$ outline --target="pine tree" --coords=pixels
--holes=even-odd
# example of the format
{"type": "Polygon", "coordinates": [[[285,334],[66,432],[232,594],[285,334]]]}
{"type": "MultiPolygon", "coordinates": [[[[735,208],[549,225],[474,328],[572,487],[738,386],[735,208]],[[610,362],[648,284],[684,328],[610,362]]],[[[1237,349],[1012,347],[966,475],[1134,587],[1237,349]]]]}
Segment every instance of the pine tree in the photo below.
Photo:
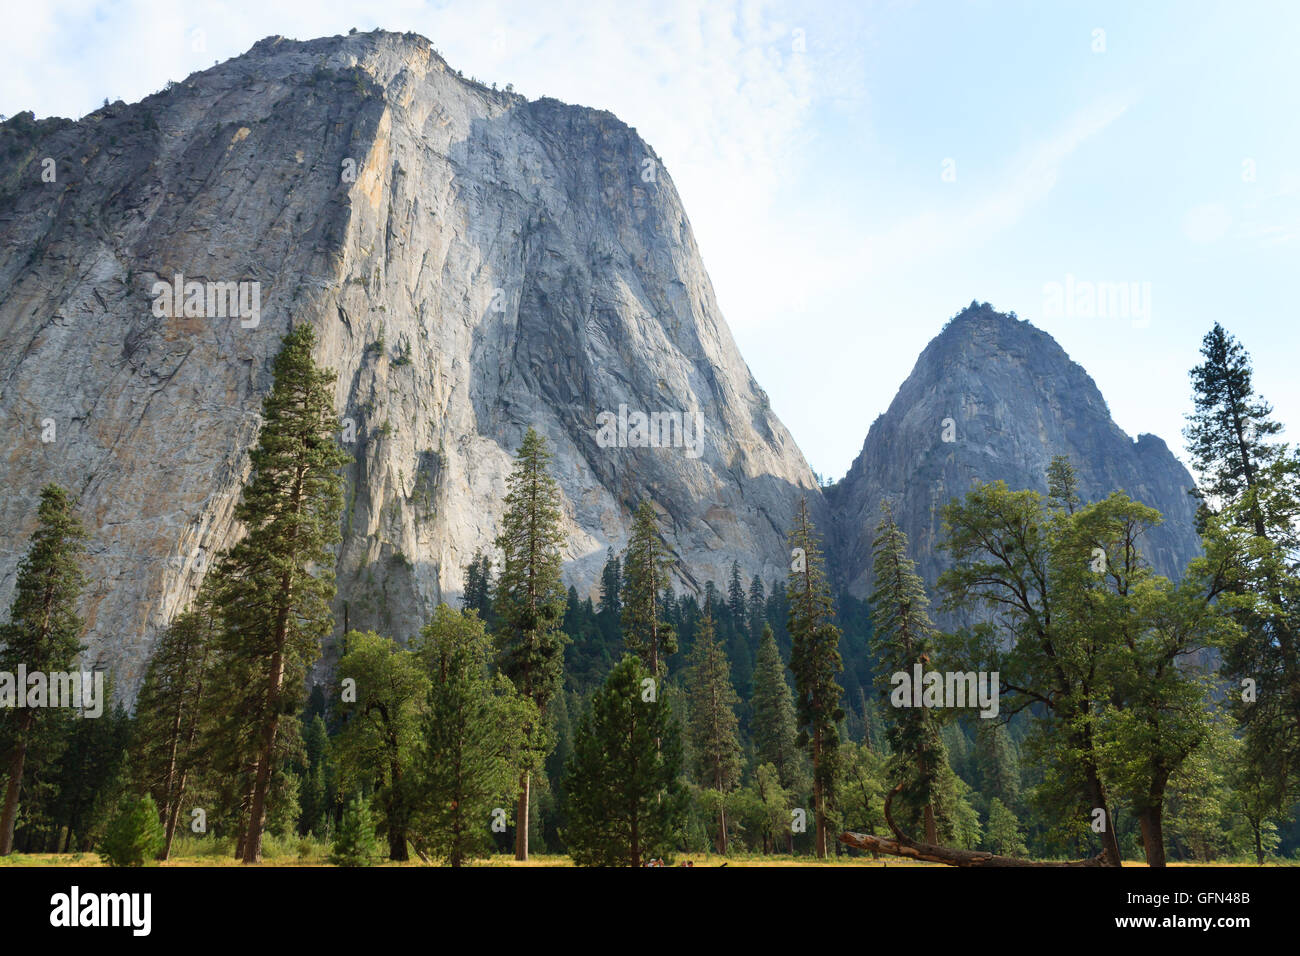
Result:
{"type": "Polygon", "coordinates": [[[402,862],[409,859],[406,841],[417,790],[410,773],[418,745],[420,717],[429,690],[429,679],[421,670],[415,654],[376,632],[352,632],[346,636],[347,650],[336,667],[339,682],[354,681],[355,700],[344,699],[338,706],[346,721],[335,742],[335,752],[347,785],[357,786],[366,781],[375,784],[373,801],[379,808],[380,832],[387,836],[390,860],[402,862]]]}
{"type": "Polygon", "coordinates": [[[300,791],[300,809],[299,834],[305,836],[312,834],[322,836],[330,829],[337,790],[337,771],[331,755],[331,745],[325,722],[318,712],[308,721],[304,740],[306,755],[306,761],[300,791]]]}
{"type": "Polygon", "coordinates": [[[203,749],[199,736],[212,650],[219,627],[209,589],[204,589],[194,607],[179,614],[162,634],[151,659],[136,702],[136,770],[146,788],[155,796],[165,827],[165,836],[159,859],[168,859],[185,797],[201,764],[203,749]]]}
{"type": "Polygon", "coordinates": [[[654,507],[646,500],[636,508],[628,546],[622,561],[622,630],[627,650],[644,660],[657,681],[666,674],[667,658],[677,651],[676,634],[665,618],[661,595],[669,583],[669,572],[672,562],[661,542],[654,507]]]}
{"type": "Polygon", "coordinates": [[[369,866],[376,862],[379,855],[379,846],[375,831],[375,827],[367,799],[358,792],[349,801],[344,811],[341,822],[332,844],[329,860],[336,866],[349,867],[369,866]]]}
{"type": "Polygon", "coordinates": [[[788,629],[788,623],[790,608],[790,603],[785,588],[778,579],[774,579],[768,592],[766,622],[772,627],[778,648],[782,651],[783,655],[788,655],[792,642],[788,629]]]}
{"type": "MultiPolygon", "coordinates": [[[[78,565],[86,534],[65,489],[51,483],[42,489],[35,530],[28,551],[18,566],[16,589],[7,624],[0,628],[0,673],[16,675],[21,667],[29,673],[67,672],[83,648],[79,640],[85,625],[76,608],[85,579],[78,565]]],[[[38,751],[61,731],[60,713],[49,708],[0,707],[0,745],[6,755],[3,762],[7,779],[3,809],[0,813],[0,857],[13,851],[14,832],[29,752],[38,751]]],[[[14,695],[25,695],[29,688],[14,686],[14,695]]]]}
{"type": "Polygon", "coordinates": [[[1005,806],[1013,809],[1020,804],[1021,774],[1018,758],[1012,741],[1004,725],[998,722],[982,721],[976,732],[975,741],[975,761],[979,776],[981,792],[988,797],[1000,799],[1005,806]]]}
{"type": "Polygon", "coordinates": [[[924,587],[907,552],[906,535],[898,528],[887,505],[873,543],[875,589],[870,598],[873,615],[872,645],[881,666],[876,683],[881,695],[894,704],[885,711],[887,727],[886,738],[891,749],[890,778],[909,808],[919,809],[927,844],[939,844],[935,807],[948,758],[939,718],[929,707],[911,707],[894,701],[893,674],[902,673],[912,679],[915,665],[927,663],[934,648],[935,629],[928,615],[929,602],[924,587]]]}
{"type": "Polygon", "coordinates": [[[686,795],[679,780],[682,748],[667,699],[652,692],[653,678],[637,657],[629,654],[612,670],[603,687],[596,692],[574,735],[574,752],[568,764],[565,786],[569,825],[564,835],[575,863],[585,866],[640,865],[647,859],[670,854],[684,820],[686,795]]]}
{"type": "Polygon", "coordinates": [[[834,676],[843,668],[838,647],[840,632],[833,622],[834,612],[817,536],[808,512],[806,497],[801,497],[789,537],[792,559],[786,592],[789,603],[789,629],[792,639],[790,669],[795,678],[796,714],[801,725],[800,744],[809,748],[812,764],[817,857],[827,856],[827,820],[829,807],[834,801],[839,722],[845,717],[840,705],[841,689],[834,676]]]}
{"type": "Polygon", "coordinates": [[[96,719],[82,715],[69,720],[70,731],[55,772],[48,780],[52,795],[49,801],[50,832],[45,845],[46,852],[60,852],[59,839],[62,835],[62,852],[89,851],[101,834],[119,800],[127,791],[127,754],[133,731],[132,721],[120,701],[108,709],[107,702],[114,696],[111,682],[106,681],[104,689],[105,709],[96,719]]]}
{"type": "Polygon", "coordinates": [[[695,777],[701,785],[716,792],[718,796],[718,827],[715,842],[718,853],[726,855],[728,843],[726,796],[740,781],[740,748],[738,740],[738,723],[735,711],[738,699],[731,682],[729,662],[715,635],[712,618],[707,615],[702,621],[690,658],[691,669],[688,678],[689,712],[689,737],[695,762],[695,777]]]}
{"type": "Polygon", "coordinates": [[[771,764],[777,771],[782,788],[798,791],[802,788],[797,739],[798,735],[793,695],[785,677],[786,667],[777,648],[771,627],[765,624],[760,638],[751,705],[750,731],[754,746],[755,760],[758,764],[771,764]]]}
{"type": "Polygon", "coordinates": [[[530,772],[541,764],[552,746],[546,716],[546,706],[560,687],[566,636],[559,630],[567,600],[561,577],[563,537],[558,486],[548,470],[550,456],[544,439],[530,427],[516,455],[515,466],[507,482],[506,509],[496,544],[503,556],[495,603],[500,626],[498,637],[501,669],[522,695],[534,703],[538,720],[527,730],[534,758],[530,767],[521,772],[516,817],[516,860],[528,859],[530,772]]]}
{"type": "Polygon", "coordinates": [[[474,610],[490,630],[493,624],[492,613],[492,558],[478,550],[465,570],[465,585],[462,604],[463,610],[474,610]]]}
{"type": "Polygon", "coordinates": [[[1067,514],[1072,514],[1081,502],[1078,487],[1077,475],[1067,455],[1057,455],[1052,458],[1047,469],[1048,493],[1049,504],[1054,508],[1067,514]]]}
{"type": "Polygon", "coordinates": [[[728,609],[730,613],[732,625],[738,636],[747,634],[748,630],[746,593],[743,586],[738,562],[733,560],[728,586],[728,609]]]}
{"type": "Polygon", "coordinates": [[[316,367],[311,355],[316,336],[309,325],[301,325],[288,334],[273,367],[273,385],[263,404],[263,422],[256,447],[250,453],[252,476],[234,515],[249,533],[222,556],[215,567],[217,601],[225,626],[218,642],[227,714],[221,734],[248,769],[247,811],[241,842],[243,862],[258,863],[274,774],[288,753],[300,745],[298,721],[281,719],[300,710],[306,698],[305,678],[308,668],[319,657],[321,642],[333,626],[330,604],[335,593],[331,545],[339,539],[343,481],[339,468],[351,459],[335,444],[339,425],[333,406],[334,372],[316,367]]]}
{"type": "Polygon", "coordinates": [[[610,547],[607,551],[606,563],[602,569],[599,586],[596,619],[598,630],[603,647],[613,650],[615,654],[621,653],[619,646],[622,641],[621,623],[622,611],[623,569],[619,558],[610,547]]]}
{"type": "MultiPolygon", "coordinates": [[[[1277,526],[1268,520],[1265,496],[1261,494],[1270,467],[1289,458],[1286,447],[1270,440],[1281,431],[1281,424],[1271,419],[1272,407],[1254,392],[1249,354],[1218,322],[1204,338],[1201,350],[1204,362],[1191,370],[1196,411],[1191,415],[1185,433],[1196,470],[1201,476],[1200,494],[1223,505],[1244,502],[1243,513],[1259,537],[1267,537],[1277,526]]],[[[1293,470],[1289,482],[1294,491],[1295,474],[1293,470]]]]}
{"type": "Polygon", "coordinates": [[[1282,796],[1295,791],[1294,768],[1300,760],[1300,611],[1300,466],[1300,455],[1276,439],[1282,426],[1271,418],[1273,408],[1254,391],[1250,358],[1242,346],[1217,323],[1202,342],[1203,363],[1192,369],[1195,408],[1185,432],[1198,476],[1205,549],[1218,568],[1209,581],[1210,593],[1231,609],[1244,635],[1224,652],[1224,673],[1238,685],[1248,679],[1254,682],[1253,700],[1239,700],[1234,711],[1245,728],[1248,758],[1254,760],[1260,773],[1275,778],[1266,790],[1282,796]]]}
{"type": "Polygon", "coordinates": [[[104,863],[111,866],[141,866],[157,857],[163,843],[164,835],[157,808],[151,796],[146,795],[142,797],[128,797],[123,799],[100,844],[100,856],[104,863]]]}
{"type": "Polygon", "coordinates": [[[1251,849],[1251,840],[1235,815],[1237,804],[1232,771],[1239,765],[1242,749],[1225,709],[1215,708],[1209,735],[1171,780],[1166,826],[1172,858],[1207,862],[1224,857],[1242,855],[1251,849]]]}
{"type": "Polygon", "coordinates": [[[573,752],[573,742],[574,728],[570,713],[575,704],[580,712],[579,696],[571,692],[557,695],[548,711],[556,744],[545,764],[544,771],[548,783],[547,806],[545,812],[545,845],[553,851],[563,851],[563,841],[560,835],[568,828],[568,820],[566,814],[568,799],[564,789],[565,768],[573,752]]]}
{"type": "Polygon", "coordinates": [[[749,634],[752,645],[756,648],[760,645],[764,629],[768,626],[766,618],[767,599],[763,583],[759,575],[754,575],[750,583],[747,614],[749,626],[749,634]]]}
{"type": "Polygon", "coordinates": [[[418,776],[421,801],[414,828],[421,849],[457,868],[486,848],[495,809],[513,795],[521,767],[527,760],[525,730],[537,720],[534,704],[519,694],[507,677],[489,674],[491,639],[474,614],[461,614],[442,604],[423,630],[415,647],[431,684],[421,728],[423,744],[418,776]]]}

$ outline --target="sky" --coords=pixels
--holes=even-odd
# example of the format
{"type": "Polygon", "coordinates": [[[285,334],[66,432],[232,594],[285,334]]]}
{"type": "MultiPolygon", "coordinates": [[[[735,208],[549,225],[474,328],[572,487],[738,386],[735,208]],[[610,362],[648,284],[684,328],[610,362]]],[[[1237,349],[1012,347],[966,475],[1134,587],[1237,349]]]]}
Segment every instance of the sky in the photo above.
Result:
{"type": "Polygon", "coordinates": [[[46,0],[7,8],[1,45],[0,112],[80,117],[108,99],[132,102],[275,34],[300,39],[378,28],[426,35],[455,69],[535,98],[542,95],[615,112],[657,150],[680,192],[725,317],[748,364],[816,472],[830,479],[842,476],[928,341],[972,299],[1015,313],[1048,332],[1092,375],[1125,432],[1159,434],[1186,463],[1182,434],[1201,337],[1218,320],[1253,354],[1256,387],[1273,405],[1290,441],[1300,440],[1300,354],[1294,286],[1300,259],[1300,2],[885,2],[793,3],[756,0],[595,0],[408,2],[234,2],[46,0]],[[1130,294],[1105,316],[1086,306],[1089,292],[1122,289],[1130,294]]]}

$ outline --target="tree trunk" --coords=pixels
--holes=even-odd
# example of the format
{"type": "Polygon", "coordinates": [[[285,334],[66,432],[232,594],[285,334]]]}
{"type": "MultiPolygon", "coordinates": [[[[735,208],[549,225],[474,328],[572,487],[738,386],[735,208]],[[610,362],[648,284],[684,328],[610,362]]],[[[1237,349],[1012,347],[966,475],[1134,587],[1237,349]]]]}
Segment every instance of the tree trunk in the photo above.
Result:
{"type": "Polygon", "coordinates": [[[814,732],[813,763],[814,784],[813,793],[814,797],[815,835],[815,854],[820,859],[824,859],[827,855],[827,847],[824,805],[823,783],[820,777],[821,752],[822,744],[821,733],[820,729],[814,732]]]}
{"type": "Polygon", "coordinates": [[[520,861],[528,860],[529,847],[528,842],[530,789],[530,772],[526,771],[521,775],[520,784],[520,791],[517,804],[516,825],[515,858],[520,861]]]}
{"type": "Polygon", "coordinates": [[[162,791],[164,795],[164,801],[160,811],[162,818],[168,821],[164,845],[156,859],[165,861],[170,851],[176,818],[179,808],[180,794],[173,792],[173,785],[176,772],[180,738],[182,729],[183,707],[178,698],[169,741],[168,765],[163,780],[162,791]]]}
{"type": "Polygon", "coordinates": [[[409,860],[407,845],[407,833],[408,813],[406,793],[402,785],[403,774],[401,765],[397,755],[397,743],[394,732],[390,731],[390,773],[392,797],[389,808],[388,817],[389,858],[393,861],[404,862],[409,860]]]}
{"type": "Polygon", "coordinates": [[[1154,807],[1144,809],[1138,812],[1139,823],[1147,864],[1151,867],[1166,867],[1165,851],[1163,843],[1162,816],[1162,807],[1158,805],[1154,807]]]}
{"type": "Polygon", "coordinates": [[[168,859],[173,842],[180,812],[180,807],[186,783],[187,774],[183,771],[178,782],[177,792],[171,803],[170,811],[167,817],[164,846],[156,859],[163,861],[168,859]]]}
{"type": "Polygon", "coordinates": [[[388,835],[389,845],[389,859],[393,861],[404,862],[409,860],[406,837],[404,827],[390,826],[388,835]]]}
{"type": "Polygon", "coordinates": [[[1034,861],[1020,858],[1000,856],[989,852],[954,849],[939,846],[890,839],[852,832],[845,832],[838,838],[841,843],[861,850],[960,867],[1101,867],[1107,865],[1102,854],[1084,860],[1064,862],[1048,861],[1034,861]]]}
{"type": "MultiPolygon", "coordinates": [[[[204,699],[204,685],[202,674],[207,661],[206,649],[197,665],[200,678],[196,684],[186,736],[186,758],[185,767],[181,770],[174,797],[172,799],[173,806],[169,817],[164,848],[159,860],[166,860],[169,856],[182,804],[186,791],[189,769],[193,759],[193,749],[198,730],[198,715],[204,699]]],[[[204,638],[205,642],[211,638],[211,616],[208,620],[209,634],[204,638]]]]}
{"type": "Polygon", "coordinates": [[[36,716],[29,711],[25,711],[19,720],[19,734],[7,770],[8,778],[3,809],[0,819],[0,856],[6,856],[12,853],[14,844],[14,834],[23,774],[28,745],[27,735],[36,716]]]}
{"type": "Polygon", "coordinates": [[[1100,834],[1104,855],[1109,866],[1122,867],[1122,859],[1108,806],[1105,800],[1104,790],[1094,764],[1090,763],[1086,770],[1087,780],[1087,792],[1094,808],[1102,808],[1106,813],[1104,831],[1100,834]]]}
{"type": "Polygon", "coordinates": [[[926,836],[926,842],[932,845],[937,845],[938,841],[937,828],[933,806],[930,802],[923,807],[923,817],[926,836]]]}
{"type": "Polygon", "coordinates": [[[461,816],[460,803],[458,799],[454,804],[454,814],[452,826],[452,832],[453,836],[449,861],[451,868],[460,868],[463,864],[465,856],[464,849],[465,841],[463,831],[463,822],[461,816]]]}
{"type": "Polygon", "coordinates": [[[266,798],[269,788],[279,716],[278,711],[278,698],[279,682],[283,668],[282,655],[277,652],[272,658],[272,675],[268,689],[268,709],[270,713],[263,726],[261,753],[258,760],[252,799],[242,857],[245,864],[260,863],[262,838],[265,821],[266,798]]]}

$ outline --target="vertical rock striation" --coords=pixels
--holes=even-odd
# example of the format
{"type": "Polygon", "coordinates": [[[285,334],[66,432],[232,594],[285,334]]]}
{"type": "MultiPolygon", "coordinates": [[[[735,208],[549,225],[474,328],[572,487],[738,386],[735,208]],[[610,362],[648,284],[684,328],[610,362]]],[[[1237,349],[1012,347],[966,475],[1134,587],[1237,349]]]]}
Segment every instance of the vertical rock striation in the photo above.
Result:
{"type": "Polygon", "coordinates": [[[0,409],[17,434],[2,460],[0,603],[8,604],[41,484],[56,480],[76,493],[94,539],[87,602],[89,659],[117,671],[123,694],[133,694],[159,628],[191,599],[212,555],[240,532],[231,523],[281,335],[293,324],[310,321],[318,330],[318,360],[338,371],[337,406],[353,434],[344,535],[338,556],[339,618],[406,639],[439,601],[459,594],[463,567],[478,548],[491,548],[514,449],[530,425],[548,437],[564,496],[570,581],[589,591],[610,547],[622,548],[636,502],[653,500],[687,587],[723,577],[732,560],[768,580],[783,573],[784,531],[798,493],[818,494],[807,464],[741,358],[721,316],[672,178],[636,132],[608,113],[498,92],[459,77],[421,37],[380,32],[302,42],[269,37],[247,53],[130,106],[116,103],[75,122],[17,117],[0,134],[10,161],[0,182],[0,409]],[[260,319],[155,315],[153,287],[180,274],[186,282],[259,282],[260,319]],[[700,416],[702,446],[603,447],[596,417],[626,412],[680,412],[691,446],[700,416]],[[41,181],[45,158],[53,159],[54,182],[41,181]]]}

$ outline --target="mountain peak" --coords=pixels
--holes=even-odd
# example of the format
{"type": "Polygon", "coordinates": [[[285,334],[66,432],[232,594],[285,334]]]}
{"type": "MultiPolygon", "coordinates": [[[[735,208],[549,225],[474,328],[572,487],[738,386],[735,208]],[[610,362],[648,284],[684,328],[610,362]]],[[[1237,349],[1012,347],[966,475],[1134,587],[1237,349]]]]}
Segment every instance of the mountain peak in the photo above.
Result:
{"type": "Polygon", "coordinates": [[[1012,313],[1000,313],[987,303],[973,302],[953,317],[926,347],[887,410],[872,424],[863,448],[844,480],[827,494],[837,519],[838,548],[846,585],[860,597],[869,592],[871,538],[879,519],[880,502],[893,500],[896,519],[908,534],[922,572],[932,586],[944,564],[937,550],[942,536],[942,507],[953,497],[964,495],[972,481],[1004,480],[1012,488],[1046,490],[1046,467],[1054,455],[1068,455],[1077,470],[1082,493],[1091,501],[1117,489],[1162,511],[1167,521],[1150,534],[1148,557],[1160,572],[1176,579],[1200,545],[1194,531],[1194,506],[1186,492],[1193,480],[1159,437],[1144,435],[1134,442],[1116,425],[1095,382],[1050,335],[1012,313]]]}

